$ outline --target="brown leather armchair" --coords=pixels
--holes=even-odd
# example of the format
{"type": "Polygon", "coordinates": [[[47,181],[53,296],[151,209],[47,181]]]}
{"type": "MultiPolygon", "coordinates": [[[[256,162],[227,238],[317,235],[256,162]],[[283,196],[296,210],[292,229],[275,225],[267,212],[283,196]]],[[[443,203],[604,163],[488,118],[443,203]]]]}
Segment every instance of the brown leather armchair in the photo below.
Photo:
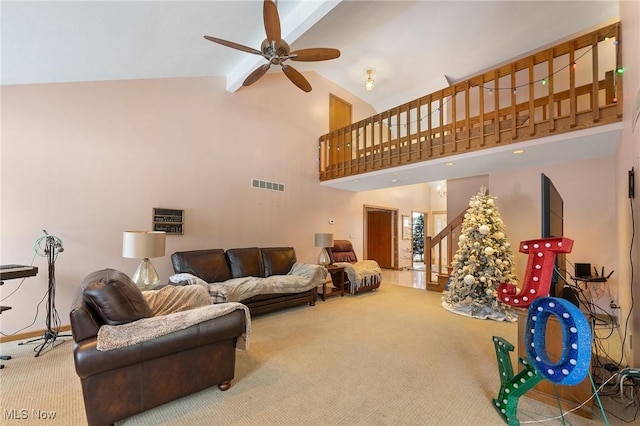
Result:
{"type": "Polygon", "coordinates": [[[73,303],[70,314],[71,325],[74,341],[74,359],[76,371],[81,382],[88,425],[107,425],[176,399],[216,385],[222,390],[228,389],[234,376],[236,341],[245,331],[246,316],[241,309],[156,338],[120,348],[106,351],[98,350],[98,332],[103,324],[120,325],[152,315],[143,295],[127,275],[116,270],[106,269],[91,274],[85,278],[73,303]]]}
{"type": "Polygon", "coordinates": [[[376,261],[372,260],[359,261],[353,247],[352,243],[348,240],[334,240],[334,246],[326,248],[332,264],[345,267],[345,290],[353,294],[377,289],[380,285],[382,277],[381,270],[376,261]]]}

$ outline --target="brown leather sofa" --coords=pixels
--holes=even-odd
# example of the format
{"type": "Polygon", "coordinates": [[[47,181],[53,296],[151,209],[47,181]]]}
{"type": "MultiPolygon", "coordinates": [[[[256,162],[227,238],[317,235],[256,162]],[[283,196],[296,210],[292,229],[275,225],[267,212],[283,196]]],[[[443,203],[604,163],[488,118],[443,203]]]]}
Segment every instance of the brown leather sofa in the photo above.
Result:
{"type": "MultiPolygon", "coordinates": [[[[267,277],[290,274],[297,262],[295,250],[291,247],[274,247],[264,248],[250,247],[252,248],[216,249],[194,250],[173,253],[171,257],[173,268],[176,274],[191,274],[209,283],[223,283],[228,280],[245,277],[267,277]]],[[[298,292],[286,293],[275,293],[267,292],[242,300],[237,300],[249,308],[252,316],[280,309],[307,304],[314,306],[317,299],[317,286],[323,281],[319,281],[310,289],[298,292]]],[[[309,270],[313,268],[321,268],[317,265],[311,265],[297,264],[303,265],[309,270]]],[[[326,270],[321,279],[326,279],[326,270]]]]}
{"type": "Polygon", "coordinates": [[[236,341],[245,331],[245,312],[239,310],[154,339],[117,349],[103,351],[97,350],[98,332],[102,324],[119,325],[148,317],[152,315],[143,295],[127,275],[112,269],[105,269],[91,274],[85,278],[73,303],[70,314],[71,326],[74,342],[74,356],[75,368],[81,382],[86,414],[89,425],[107,425],[176,399],[216,385],[222,390],[228,389],[235,372],[236,341]]]}
{"type": "Polygon", "coordinates": [[[331,264],[336,264],[345,267],[344,290],[352,294],[368,291],[375,290],[380,287],[382,276],[377,262],[371,260],[359,261],[350,240],[334,240],[334,246],[326,248],[330,258],[331,264]],[[376,269],[371,271],[361,278],[360,282],[356,283],[354,275],[356,273],[354,269],[361,269],[358,267],[373,266],[365,264],[375,264],[376,269]]]}

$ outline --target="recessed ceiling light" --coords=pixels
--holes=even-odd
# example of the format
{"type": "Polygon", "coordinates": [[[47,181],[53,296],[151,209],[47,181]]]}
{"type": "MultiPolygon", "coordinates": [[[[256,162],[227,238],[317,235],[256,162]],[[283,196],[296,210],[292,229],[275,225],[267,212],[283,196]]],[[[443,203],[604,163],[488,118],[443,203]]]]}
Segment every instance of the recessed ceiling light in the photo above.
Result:
{"type": "Polygon", "coordinates": [[[397,181],[397,179],[392,179],[391,181],[392,183],[396,183],[397,181]]]}
{"type": "Polygon", "coordinates": [[[448,162],[443,165],[447,166],[452,166],[455,164],[452,162],[448,162]]]}
{"type": "Polygon", "coordinates": [[[518,149],[511,152],[514,154],[521,154],[525,152],[526,151],[522,149],[518,149]]]}

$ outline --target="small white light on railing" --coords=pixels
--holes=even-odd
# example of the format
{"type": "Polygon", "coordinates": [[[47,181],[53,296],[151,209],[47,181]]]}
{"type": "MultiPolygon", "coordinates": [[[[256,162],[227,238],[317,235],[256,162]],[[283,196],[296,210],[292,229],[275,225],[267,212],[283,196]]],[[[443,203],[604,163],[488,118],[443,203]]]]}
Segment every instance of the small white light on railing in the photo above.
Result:
{"type": "Polygon", "coordinates": [[[512,153],[518,155],[516,154],[521,154],[525,152],[525,150],[521,149],[517,149],[513,151],[512,152],[512,153]]]}

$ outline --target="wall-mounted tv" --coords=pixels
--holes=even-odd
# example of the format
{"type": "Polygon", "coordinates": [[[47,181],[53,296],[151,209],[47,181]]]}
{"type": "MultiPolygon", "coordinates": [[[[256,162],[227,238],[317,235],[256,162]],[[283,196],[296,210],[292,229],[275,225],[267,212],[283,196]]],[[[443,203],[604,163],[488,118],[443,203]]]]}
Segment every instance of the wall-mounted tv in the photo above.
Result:
{"type": "MultiPolygon", "coordinates": [[[[563,200],[560,194],[549,177],[542,173],[541,176],[541,238],[560,237],[564,237],[563,214],[563,200]]],[[[566,255],[562,253],[558,253],[556,260],[556,267],[551,284],[550,296],[555,297],[561,297],[566,269],[566,255]]]]}

